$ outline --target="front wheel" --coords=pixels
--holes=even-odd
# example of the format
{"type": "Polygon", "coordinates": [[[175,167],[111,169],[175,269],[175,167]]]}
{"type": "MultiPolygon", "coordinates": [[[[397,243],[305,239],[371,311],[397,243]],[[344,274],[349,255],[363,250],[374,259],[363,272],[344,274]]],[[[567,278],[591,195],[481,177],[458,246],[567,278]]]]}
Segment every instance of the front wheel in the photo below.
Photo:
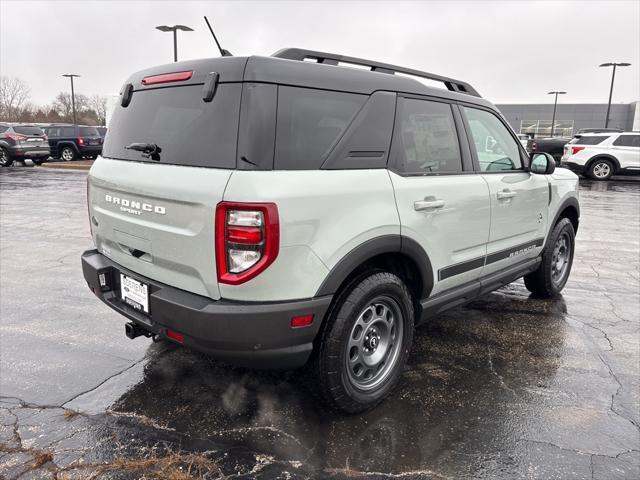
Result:
{"type": "Polygon", "coordinates": [[[315,371],[322,395],[330,406],[349,413],[357,413],[373,407],[387,396],[400,379],[413,340],[414,314],[411,296],[404,282],[396,275],[386,272],[375,272],[352,283],[340,293],[327,318],[327,322],[321,335],[315,362],[315,371]]]}
{"type": "Polygon", "coordinates": [[[31,159],[32,163],[37,166],[38,166],[42,165],[45,161],[45,159],[43,158],[33,158],[35,159],[31,159]]]}
{"type": "Polygon", "coordinates": [[[9,156],[8,152],[4,147],[0,147],[0,166],[5,167],[6,167],[10,166],[13,162],[13,161],[9,156]]]}
{"type": "Polygon", "coordinates": [[[603,159],[598,159],[593,162],[590,166],[588,171],[589,175],[592,179],[600,181],[609,180],[614,173],[614,167],[611,161],[603,159]]]}
{"type": "Polygon", "coordinates": [[[542,254],[542,262],[537,270],[525,276],[524,279],[526,288],[536,296],[547,298],[558,295],[566,284],[571,270],[575,247],[575,233],[571,221],[567,218],[562,218],[554,228],[550,235],[542,254]]]}

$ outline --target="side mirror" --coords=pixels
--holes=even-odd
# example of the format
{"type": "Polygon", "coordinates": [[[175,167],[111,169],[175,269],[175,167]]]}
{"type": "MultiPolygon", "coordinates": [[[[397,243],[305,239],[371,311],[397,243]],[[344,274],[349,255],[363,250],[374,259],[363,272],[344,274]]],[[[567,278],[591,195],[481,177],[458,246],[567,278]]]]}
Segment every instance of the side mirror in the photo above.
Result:
{"type": "Polygon", "coordinates": [[[544,152],[540,152],[532,154],[531,159],[531,163],[530,172],[538,174],[551,174],[555,171],[556,165],[555,159],[549,154],[544,152]]]}

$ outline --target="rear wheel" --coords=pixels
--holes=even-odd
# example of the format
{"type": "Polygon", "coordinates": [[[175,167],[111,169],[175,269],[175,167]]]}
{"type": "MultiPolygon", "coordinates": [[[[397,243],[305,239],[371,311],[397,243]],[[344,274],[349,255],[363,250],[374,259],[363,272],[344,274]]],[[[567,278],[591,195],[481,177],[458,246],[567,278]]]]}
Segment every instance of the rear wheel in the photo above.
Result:
{"type": "Polygon", "coordinates": [[[43,158],[35,158],[30,160],[34,163],[34,165],[40,166],[41,165],[45,162],[45,159],[43,158]]]}
{"type": "Polygon", "coordinates": [[[550,235],[542,255],[542,262],[536,271],[529,274],[524,277],[525,285],[527,289],[535,295],[541,297],[552,297],[558,295],[565,286],[569,276],[572,264],[574,254],[575,238],[575,233],[571,221],[567,218],[562,218],[554,228],[550,235]]]}
{"type": "Polygon", "coordinates": [[[597,159],[590,165],[589,170],[589,176],[595,180],[601,181],[608,180],[614,173],[614,167],[612,162],[608,160],[604,159],[597,159]]]}
{"type": "Polygon", "coordinates": [[[0,166],[5,167],[6,167],[10,166],[13,162],[13,161],[9,156],[8,152],[4,147],[0,147],[0,166]]]}
{"type": "Polygon", "coordinates": [[[61,158],[65,161],[71,161],[75,160],[77,155],[76,154],[75,150],[71,147],[66,146],[68,147],[63,147],[60,152],[60,154],[61,158]]]}
{"type": "Polygon", "coordinates": [[[316,354],[315,369],[319,386],[326,401],[333,407],[349,413],[361,412],[374,406],[385,398],[399,381],[412,343],[414,323],[413,319],[414,313],[410,293],[401,279],[389,272],[377,272],[365,276],[354,282],[338,295],[336,303],[332,308],[321,336],[319,349],[316,354]]]}
{"type": "Polygon", "coordinates": [[[85,158],[90,160],[94,160],[98,157],[95,155],[88,155],[86,156],[85,157],[85,158]]]}

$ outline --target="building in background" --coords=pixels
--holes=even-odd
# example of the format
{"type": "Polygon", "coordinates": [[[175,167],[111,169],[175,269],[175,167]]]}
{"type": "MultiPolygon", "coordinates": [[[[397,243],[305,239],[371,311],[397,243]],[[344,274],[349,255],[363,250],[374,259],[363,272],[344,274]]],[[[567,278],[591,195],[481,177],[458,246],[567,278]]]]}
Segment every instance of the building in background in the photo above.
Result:
{"type": "MultiPolygon", "coordinates": [[[[538,138],[551,136],[551,121],[553,113],[553,104],[503,104],[497,106],[514,130],[518,133],[529,134],[538,138]]],[[[554,135],[569,137],[576,133],[583,128],[604,128],[607,104],[558,104],[557,106],[554,135]]],[[[610,113],[609,128],[617,128],[627,131],[640,130],[640,101],[626,104],[612,104],[610,113]]]]}

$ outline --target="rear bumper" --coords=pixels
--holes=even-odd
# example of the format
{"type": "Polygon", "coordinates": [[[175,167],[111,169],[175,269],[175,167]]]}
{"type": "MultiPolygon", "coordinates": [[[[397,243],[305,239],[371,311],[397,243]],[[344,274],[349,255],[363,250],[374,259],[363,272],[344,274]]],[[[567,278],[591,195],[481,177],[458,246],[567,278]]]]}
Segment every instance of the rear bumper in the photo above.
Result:
{"type": "Polygon", "coordinates": [[[585,166],[574,162],[568,161],[562,161],[561,166],[562,166],[569,169],[574,172],[579,174],[583,174],[585,170],[585,166]]]}
{"type": "Polygon", "coordinates": [[[24,146],[14,146],[8,147],[8,152],[10,157],[31,158],[42,158],[40,157],[48,158],[50,155],[50,151],[49,147],[36,147],[24,146]]]}
{"type": "Polygon", "coordinates": [[[212,299],[194,294],[159,283],[123,268],[95,250],[82,253],[82,266],[85,279],[92,290],[104,303],[151,333],[167,338],[167,328],[185,335],[183,344],[233,364],[255,368],[296,368],[306,363],[313,349],[313,342],[331,301],[331,296],[287,302],[251,303],[212,299]],[[149,285],[149,316],[145,315],[120,301],[120,272],[149,285]],[[291,317],[314,314],[313,324],[307,327],[291,328],[291,317]],[[102,273],[106,274],[107,286],[100,288],[99,277],[102,273]]]}
{"type": "Polygon", "coordinates": [[[102,145],[86,145],[84,146],[80,146],[79,149],[79,154],[83,156],[86,155],[100,155],[102,151],[102,145]]]}

